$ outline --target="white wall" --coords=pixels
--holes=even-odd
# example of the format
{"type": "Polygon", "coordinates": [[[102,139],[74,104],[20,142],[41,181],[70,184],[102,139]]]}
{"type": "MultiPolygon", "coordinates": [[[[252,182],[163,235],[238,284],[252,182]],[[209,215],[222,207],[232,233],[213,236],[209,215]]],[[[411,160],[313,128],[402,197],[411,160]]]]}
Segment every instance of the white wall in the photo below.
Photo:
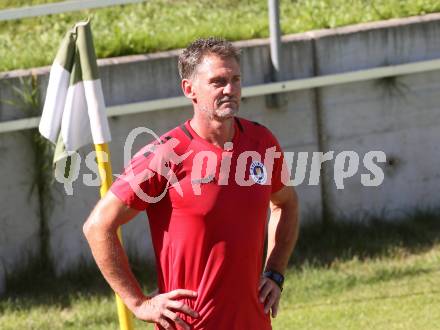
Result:
{"type": "MultiPolygon", "coordinates": [[[[319,92],[324,121],[322,129],[328,149],[337,152],[351,150],[358,152],[361,158],[369,150],[383,150],[392,164],[384,164],[385,179],[380,187],[365,187],[361,185],[360,174],[365,172],[362,167],[354,177],[345,180],[345,190],[337,190],[334,185],[329,185],[329,201],[334,213],[347,215],[364,213],[405,212],[416,207],[439,206],[437,195],[440,184],[440,108],[439,103],[440,71],[399,77],[395,80],[377,80],[322,88],[319,92]]],[[[291,79],[377,67],[385,65],[440,58],[440,14],[369,24],[339,29],[311,32],[283,38],[283,79],[291,79]]],[[[32,155],[21,133],[0,134],[0,172],[3,179],[0,191],[0,224],[2,231],[0,238],[0,290],[4,271],[10,271],[22,263],[23,257],[30,256],[38,250],[38,208],[35,193],[29,199],[27,194],[32,178],[32,155]]],[[[107,106],[180,95],[175,52],[161,53],[100,60],[100,70],[107,106]]],[[[315,91],[305,90],[284,94],[287,104],[279,109],[267,109],[265,97],[254,97],[243,100],[241,111],[243,117],[258,121],[272,129],[286,151],[319,151],[318,140],[315,91]]],[[[82,260],[90,260],[91,256],[82,234],[82,224],[98,198],[98,189],[84,186],[79,180],[74,185],[74,196],[63,196],[60,185],[53,187],[57,202],[50,220],[51,250],[58,274],[70,269],[82,260]]],[[[161,134],[192,116],[190,107],[110,118],[113,140],[110,145],[114,172],[120,173],[123,163],[123,145],[129,130],[139,126],[146,126],[161,134]]],[[[254,85],[269,81],[269,49],[267,40],[254,40],[237,43],[243,47],[242,66],[244,85],[254,85]]],[[[124,237],[131,251],[150,259],[153,255],[145,216],[139,216],[134,222],[124,227],[124,237]]],[[[300,198],[303,222],[307,218],[319,219],[322,205],[320,186],[302,184],[296,188],[300,198]]],[[[10,83],[17,83],[18,77],[28,76],[31,71],[18,71],[0,75],[0,99],[12,98],[10,83]]],[[[0,120],[6,121],[23,115],[0,102],[0,120]]],[[[47,83],[48,68],[34,69],[44,90],[47,83]]],[[[89,172],[83,165],[81,174],[89,172]]],[[[148,142],[139,140],[139,145],[148,142]]]]}

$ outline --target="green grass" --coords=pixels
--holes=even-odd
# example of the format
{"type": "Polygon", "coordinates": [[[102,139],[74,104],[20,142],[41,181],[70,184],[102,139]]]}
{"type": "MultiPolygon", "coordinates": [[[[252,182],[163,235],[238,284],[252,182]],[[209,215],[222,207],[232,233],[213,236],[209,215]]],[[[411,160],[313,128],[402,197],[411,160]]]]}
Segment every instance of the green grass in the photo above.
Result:
{"type": "MultiPolygon", "coordinates": [[[[273,322],[273,329],[319,329],[437,329],[440,322],[440,220],[438,212],[417,212],[398,222],[366,221],[361,219],[356,223],[340,223],[324,226],[310,225],[303,228],[297,248],[286,276],[286,283],[279,315],[273,322]]],[[[56,280],[38,271],[38,263],[33,268],[12,277],[9,282],[10,289],[5,299],[0,302],[0,323],[4,329],[117,329],[117,323],[113,295],[93,267],[82,266],[78,272],[56,280]]],[[[154,288],[152,268],[135,266],[135,271],[141,277],[147,292],[154,288]]],[[[136,329],[145,329],[145,323],[136,320],[136,329]]]]}
{"type": "MultiPolygon", "coordinates": [[[[14,274],[8,278],[8,293],[0,302],[0,322],[2,330],[35,329],[116,329],[118,325],[115,300],[113,293],[98,271],[96,267],[91,265],[80,264],[74,273],[64,275],[60,278],[56,278],[50,273],[43,271],[37,259],[25,271],[14,274]]],[[[155,289],[153,267],[137,262],[132,262],[133,270],[142,283],[145,292],[151,292],[155,289]]],[[[134,320],[136,329],[146,328],[144,323],[138,320],[134,320]]]]}
{"type": "MultiPolygon", "coordinates": [[[[123,55],[145,53],[184,47],[189,42],[197,37],[214,35],[226,37],[231,40],[239,40],[264,37],[268,36],[267,0],[220,0],[216,1],[204,0],[153,0],[140,4],[136,4],[32,18],[9,22],[0,22],[0,71],[48,65],[52,62],[63,35],[75,22],[91,16],[97,54],[99,58],[123,55]]],[[[280,2],[282,30],[284,34],[300,32],[315,29],[328,28],[364,22],[416,15],[440,11],[440,2],[435,0],[355,0],[351,1],[339,0],[285,0],[280,2]]],[[[8,0],[0,2],[0,9],[54,1],[15,1],[8,0]]]]}
{"type": "Polygon", "coordinates": [[[415,329],[437,329],[440,322],[440,244],[427,251],[419,253],[409,254],[404,251],[399,255],[370,260],[361,261],[354,259],[350,261],[336,262],[329,268],[319,269],[309,266],[300,270],[290,270],[279,316],[274,323],[274,329],[415,329]]]}

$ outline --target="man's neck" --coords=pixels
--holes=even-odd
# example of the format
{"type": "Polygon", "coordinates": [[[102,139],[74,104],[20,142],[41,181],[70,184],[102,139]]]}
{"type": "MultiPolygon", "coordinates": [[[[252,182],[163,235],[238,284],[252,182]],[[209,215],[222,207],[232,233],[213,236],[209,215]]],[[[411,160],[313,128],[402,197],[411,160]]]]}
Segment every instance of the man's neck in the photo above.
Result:
{"type": "Polygon", "coordinates": [[[201,137],[216,146],[223,148],[226,142],[231,142],[234,136],[234,118],[232,117],[222,121],[212,120],[195,116],[191,119],[190,124],[194,131],[201,137]]]}

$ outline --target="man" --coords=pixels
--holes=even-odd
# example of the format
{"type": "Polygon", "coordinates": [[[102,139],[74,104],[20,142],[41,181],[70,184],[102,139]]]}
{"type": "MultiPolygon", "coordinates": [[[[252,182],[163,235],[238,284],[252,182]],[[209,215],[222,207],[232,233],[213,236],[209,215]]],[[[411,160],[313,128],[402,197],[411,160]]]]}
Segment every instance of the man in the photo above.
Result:
{"type": "Polygon", "coordinates": [[[110,192],[97,204],[83,228],[95,259],[106,280],[138,319],[155,323],[158,329],[253,330],[271,329],[269,311],[276,317],[287,263],[296,241],[298,229],[296,195],[293,189],[284,185],[282,179],[283,157],[278,143],[271,133],[263,126],[235,116],[239,108],[241,93],[241,81],[238,50],[225,40],[211,38],[196,40],[183,51],[179,58],[182,92],[193,102],[194,118],[162,136],[161,142],[148,145],[135,155],[122,176],[113,185],[110,192]],[[157,265],[159,294],[151,297],[144,295],[139,284],[130,270],[127,258],[117,238],[116,229],[131,220],[138,212],[147,210],[157,265]],[[268,252],[263,275],[262,268],[267,209],[270,205],[271,213],[268,228],[268,252]]]}

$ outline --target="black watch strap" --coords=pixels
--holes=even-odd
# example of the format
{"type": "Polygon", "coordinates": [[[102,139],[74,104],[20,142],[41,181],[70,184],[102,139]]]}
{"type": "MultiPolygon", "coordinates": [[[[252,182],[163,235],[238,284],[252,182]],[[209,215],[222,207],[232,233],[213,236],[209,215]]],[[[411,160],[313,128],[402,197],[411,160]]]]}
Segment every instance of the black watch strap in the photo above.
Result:
{"type": "Polygon", "coordinates": [[[278,285],[281,291],[283,290],[284,278],[284,276],[280,273],[272,270],[268,270],[263,273],[263,276],[272,280],[278,285]]]}

